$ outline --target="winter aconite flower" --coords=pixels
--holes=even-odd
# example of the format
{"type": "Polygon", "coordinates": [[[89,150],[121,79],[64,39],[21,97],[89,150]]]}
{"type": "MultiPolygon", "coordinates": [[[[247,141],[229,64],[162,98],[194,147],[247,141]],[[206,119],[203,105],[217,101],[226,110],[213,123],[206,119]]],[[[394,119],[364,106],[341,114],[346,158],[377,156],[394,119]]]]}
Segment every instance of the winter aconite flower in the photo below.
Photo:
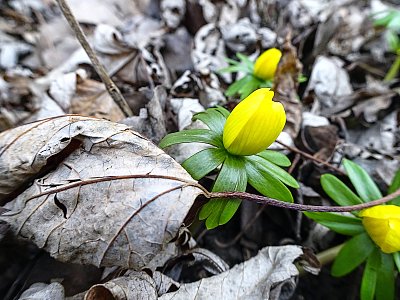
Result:
{"type": "Polygon", "coordinates": [[[223,132],[223,143],[226,150],[230,153],[236,155],[251,155],[256,154],[264,150],[274,142],[283,129],[286,121],[285,111],[281,103],[273,101],[274,92],[267,88],[262,88],[255,91],[237,105],[227,119],[223,132]]]}
{"type": "Polygon", "coordinates": [[[381,249],[384,253],[392,253],[400,251],[400,207],[395,205],[381,205],[373,207],[361,211],[359,215],[362,217],[362,222],[364,227],[371,238],[381,249]]]}
{"type": "Polygon", "coordinates": [[[254,67],[253,75],[257,77],[257,78],[265,80],[273,80],[276,70],[282,55],[281,51],[275,48],[271,48],[259,56],[255,62],[254,67]]]}
{"type": "MultiPolygon", "coordinates": [[[[237,105],[235,109],[231,112],[220,106],[208,109],[193,116],[193,120],[200,121],[209,128],[189,129],[171,133],[164,137],[159,144],[161,148],[183,143],[203,143],[209,146],[187,158],[182,165],[195,180],[199,180],[210,173],[217,174],[211,188],[212,192],[236,191],[244,192],[249,184],[260,193],[268,197],[288,202],[293,202],[293,197],[288,187],[299,188],[298,182],[287,172],[280,167],[290,167],[290,161],[284,154],[266,149],[278,136],[285,124],[286,120],[285,112],[282,104],[273,101],[274,93],[268,88],[262,88],[255,91],[237,105]]],[[[205,220],[206,228],[211,229],[228,222],[238,209],[241,203],[240,199],[221,199],[212,200],[204,204],[199,213],[199,220],[205,220]]],[[[374,243],[368,238],[371,244],[374,243]]],[[[361,220],[359,220],[361,229],[361,220]]]]}
{"type": "Polygon", "coordinates": [[[275,74],[282,55],[281,51],[275,48],[271,48],[262,53],[254,62],[248,57],[240,53],[235,54],[239,60],[227,59],[229,66],[220,70],[219,73],[234,73],[238,72],[236,79],[228,88],[225,93],[228,96],[240,95],[240,99],[243,99],[259,88],[269,88],[273,86],[275,74]]]}

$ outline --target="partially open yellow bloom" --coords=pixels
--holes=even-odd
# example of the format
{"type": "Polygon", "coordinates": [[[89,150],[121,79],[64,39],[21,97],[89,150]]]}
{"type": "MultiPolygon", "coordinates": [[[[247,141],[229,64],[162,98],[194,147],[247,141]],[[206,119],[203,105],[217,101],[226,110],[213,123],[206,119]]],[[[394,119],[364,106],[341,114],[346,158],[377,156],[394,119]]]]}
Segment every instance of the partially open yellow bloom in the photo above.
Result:
{"type": "Polygon", "coordinates": [[[362,222],[364,227],[371,238],[381,249],[384,253],[391,253],[395,252],[400,251],[400,207],[395,205],[381,205],[373,207],[364,210],[360,212],[359,216],[363,217],[362,222]]]}
{"type": "Polygon", "coordinates": [[[237,155],[251,155],[256,154],[264,150],[275,141],[278,136],[283,129],[286,121],[285,111],[281,103],[272,101],[274,94],[269,88],[262,88],[255,91],[238,104],[228,117],[224,127],[223,136],[223,144],[229,153],[237,155]]]}
{"type": "Polygon", "coordinates": [[[275,48],[271,48],[260,55],[255,62],[254,67],[253,75],[260,79],[267,80],[273,80],[278,65],[282,55],[281,51],[275,48]]]}

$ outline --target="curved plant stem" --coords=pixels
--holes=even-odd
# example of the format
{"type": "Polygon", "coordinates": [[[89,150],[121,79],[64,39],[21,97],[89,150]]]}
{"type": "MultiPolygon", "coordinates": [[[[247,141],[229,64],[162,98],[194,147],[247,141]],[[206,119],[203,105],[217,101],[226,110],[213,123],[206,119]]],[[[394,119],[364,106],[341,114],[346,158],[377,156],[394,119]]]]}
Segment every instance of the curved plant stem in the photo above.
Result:
{"type": "Polygon", "coordinates": [[[397,191],[382,198],[372,201],[360,204],[349,206],[321,206],[309,205],[294,203],[283,202],[283,201],[263,196],[248,193],[244,192],[208,192],[204,194],[206,198],[213,199],[219,198],[236,199],[240,199],[267,205],[300,211],[321,212],[350,212],[365,209],[374,206],[378,205],[383,204],[394,199],[400,195],[400,188],[397,191]]]}
{"type": "Polygon", "coordinates": [[[317,254],[316,256],[321,265],[322,266],[326,265],[332,262],[336,257],[345,244],[343,243],[338,245],[323,251],[317,254]]]}
{"type": "Polygon", "coordinates": [[[310,154],[300,150],[298,148],[290,146],[286,144],[279,141],[275,141],[279,144],[291,151],[299,154],[302,156],[319,163],[333,170],[334,170],[341,175],[342,175],[346,176],[347,174],[338,168],[329,163],[310,154]]]}
{"type": "Polygon", "coordinates": [[[74,32],[78,40],[85,51],[89,57],[92,63],[95,70],[105,85],[108,92],[112,98],[127,117],[132,116],[133,114],[130,108],[125,99],[118,88],[107,73],[104,67],[100,62],[87,40],[84,33],[79,25],[72,12],[65,0],[56,0],[64,16],[67,20],[70,26],[74,32]]]}
{"type": "Polygon", "coordinates": [[[391,66],[388,72],[384,78],[385,83],[386,82],[390,81],[394,79],[398,73],[400,68],[400,54],[397,54],[397,56],[395,60],[391,66]]]}

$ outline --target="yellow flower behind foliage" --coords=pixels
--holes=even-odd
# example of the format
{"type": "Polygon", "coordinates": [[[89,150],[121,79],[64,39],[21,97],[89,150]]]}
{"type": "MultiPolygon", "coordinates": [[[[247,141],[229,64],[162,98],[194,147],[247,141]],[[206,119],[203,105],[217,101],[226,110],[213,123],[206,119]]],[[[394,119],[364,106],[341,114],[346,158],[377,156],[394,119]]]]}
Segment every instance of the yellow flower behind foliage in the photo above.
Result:
{"type": "Polygon", "coordinates": [[[264,150],[274,142],[284,127],[286,120],[285,110],[281,103],[273,101],[274,92],[267,88],[262,88],[255,91],[238,104],[229,116],[225,124],[223,132],[223,143],[228,152],[235,155],[251,155],[256,154],[264,150]]]}
{"type": "Polygon", "coordinates": [[[400,207],[395,205],[381,205],[373,207],[364,210],[360,212],[359,216],[361,216],[363,225],[369,235],[374,242],[380,247],[383,252],[388,253],[392,253],[400,251],[400,207]]]}
{"type": "Polygon", "coordinates": [[[254,67],[253,75],[258,78],[260,79],[267,80],[273,80],[278,65],[282,55],[281,51],[275,48],[271,48],[260,55],[255,62],[254,67]]]}

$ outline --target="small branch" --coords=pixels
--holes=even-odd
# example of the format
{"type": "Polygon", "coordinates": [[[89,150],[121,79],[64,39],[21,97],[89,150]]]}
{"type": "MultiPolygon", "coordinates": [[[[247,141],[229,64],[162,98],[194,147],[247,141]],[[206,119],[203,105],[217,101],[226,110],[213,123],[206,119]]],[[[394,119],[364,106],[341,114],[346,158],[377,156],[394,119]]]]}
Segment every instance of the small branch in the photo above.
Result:
{"type": "Polygon", "coordinates": [[[348,206],[321,206],[309,205],[294,203],[290,203],[275,199],[263,196],[261,196],[244,192],[208,192],[205,196],[210,199],[221,198],[236,199],[240,199],[267,205],[300,211],[319,212],[350,212],[365,209],[374,206],[383,204],[396,198],[400,196],[400,188],[397,191],[382,198],[372,201],[360,204],[348,206]]]}
{"type": "Polygon", "coordinates": [[[75,33],[77,38],[81,45],[84,49],[89,57],[92,63],[95,70],[105,85],[108,92],[112,98],[127,117],[132,116],[133,114],[129,106],[118,88],[107,73],[104,67],[100,62],[93,50],[89,44],[86,37],[79,24],[75,18],[71,10],[65,0],[56,0],[64,16],[67,20],[72,29],[75,33]]]}
{"type": "Polygon", "coordinates": [[[299,154],[309,159],[319,163],[331,169],[344,176],[347,176],[347,174],[338,168],[329,163],[325,161],[315,157],[312,155],[298,149],[299,148],[292,147],[281,142],[277,140],[276,142],[286,148],[291,151],[299,154]]]}

